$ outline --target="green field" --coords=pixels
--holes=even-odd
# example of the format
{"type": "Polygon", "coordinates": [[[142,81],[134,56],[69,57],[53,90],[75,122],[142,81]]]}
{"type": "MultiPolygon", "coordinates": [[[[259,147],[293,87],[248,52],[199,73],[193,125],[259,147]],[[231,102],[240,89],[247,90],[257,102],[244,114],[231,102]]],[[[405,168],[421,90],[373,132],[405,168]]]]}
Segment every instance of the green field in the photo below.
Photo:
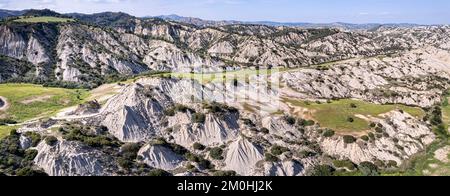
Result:
{"type": "Polygon", "coordinates": [[[22,18],[14,20],[14,22],[31,23],[48,23],[52,22],[59,23],[72,22],[75,20],[73,19],[68,18],[50,17],[22,17],[22,18]]]}
{"type": "Polygon", "coordinates": [[[0,127],[0,139],[1,139],[9,135],[9,134],[12,130],[17,128],[18,127],[1,126],[0,127]]]}
{"type": "Polygon", "coordinates": [[[306,108],[311,111],[311,117],[323,127],[332,129],[341,132],[356,132],[365,131],[370,129],[370,123],[363,119],[355,117],[356,115],[371,116],[376,117],[380,115],[396,109],[400,109],[416,117],[422,117],[426,114],[422,109],[418,108],[401,105],[379,105],[361,101],[346,99],[330,102],[332,103],[323,103],[319,104],[317,103],[286,99],[284,101],[291,104],[296,107],[306,108]],[[357,108],[352,108],[350,104],[355,104],[357,108]],[[349,118],[353,118],[355,122],[349,122],[349,118]]]}
{"type": "Polygon", "coordinates": [[[12,119],[16,121],[21,122],[35,118],[42,117],[47,117],[56,113],[61,109],[82,103],[82,101],[90,94],[85,90],[76,90],[56,88],[46,88],[39,85],[25,84],[0,84],[0,96],[5,97],[10,107],[5,111],[0,111],[0,117],[5,118],[12,119]]]}

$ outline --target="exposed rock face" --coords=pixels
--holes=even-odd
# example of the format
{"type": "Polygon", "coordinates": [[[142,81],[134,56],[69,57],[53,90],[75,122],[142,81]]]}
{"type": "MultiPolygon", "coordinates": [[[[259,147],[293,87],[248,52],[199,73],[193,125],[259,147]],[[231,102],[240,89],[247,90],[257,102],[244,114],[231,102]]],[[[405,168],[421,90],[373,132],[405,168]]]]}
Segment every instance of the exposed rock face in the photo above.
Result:
{"type": "Polygon", "coordinates": [[[303,165],[297,161],[282,161],[284,162],[272,163],[266,163],[264,166],[264,174],[262,175],[269,176],[300,176],[304,175],[305,171],[303,165]]]}
{"type": "Polygon", "coordinates": [[[435,137],[431,130],[424,124],[418,121],[408,114],[396,111],[386,114],[386,119],[373,119],[374,121],[383,125],[385,133],[389,134],[389,137],[384,137],[374,142],[367,143],[360,141],[350,144],[346,144],[342,138],[323,139],[320,143],[321,143],[322,148],[326,153],[340,157],[344,159],[347,158],[356,163],[359,163],[367,161],[371,162],[375,160],[390,161],[395,161],[399,164],[413,155],[425,149],[425,147],[434,141],[435,137]]]}
{"type": "Polygon", "coordinates": [[[81,20],[93,24],[88,26],[80,23],[40,24],[21,24],[17,23],[5,24],[0,27],[0,54],[18,59],[25,59],[36,66],[36,76],[44,75],[58,80],[87,83],[95,86],[102,82],[100,76],[134,75],[151,70],[166,71],[201,72],[220,71],[225,67],[236,67],[253,66],[266,67],[270,66],[297,67],[352,58],[373,56],[429,47],[433,49],[449,49],[449,27],[381,28],[375,31],[360,31],[354,32],[335,29],[302,29],[286,27],[271,27],[260,25],[242,25],[238,24],[220,27],[209,27],[201,28],[171,21],[156,19],[142,19],[120,13],[102,13],[93,15],[74,15],[81,20]]]}
{"type": "Polygon", "coordinates": [[[223,169],[235,171],[241,175],[251,175],[251,171],[256,167],[256,163],[264,159],[263,150],[246,139],[241,138],[229,145],[225,160],[226,167],[223,169]]]}
{"type": "Polygon", "coordinates": [[[181,167],[184,159],[183,157],[177,154],[170,149],[163,146],[157,145],[145,145],[138,153],[138,155],[143,157],[143,162],[150,166],[154,168],[162,169],[168,171],[170,171],[178,168],[181,167]]]}
{"type": "Polygon", "coordinates": [[[49,146],[44,141],[37,146],[38,154],[34,160],[35,164],[42,169],[48,174],[52,176],[102,176],[113,175],[113,172],[107,169],[111,167],[110,164],[115,162],[114,160],[110,160],[108,155],[96,150],[87,148],[76,142],[60,141],[54,146],[49,146]]]}
{"type": "Polygon", "coordinates": [[[303,94],[307,97],[327,99],[340,98],[356,98],[375,103],[383,104],[396,103],[408,105],[414,105],[422,107],[429,107],[441,102],[441,94],[443,89],[446,89],[450,76],[446,70],[448,68],[418,60],[426,57],[418,51],[407,53],[400,57],[371,58],[338,63],[324,70],[306,69],[285,73],[281,75],[282,81],[287,83],[288,86],[303,94]]]}

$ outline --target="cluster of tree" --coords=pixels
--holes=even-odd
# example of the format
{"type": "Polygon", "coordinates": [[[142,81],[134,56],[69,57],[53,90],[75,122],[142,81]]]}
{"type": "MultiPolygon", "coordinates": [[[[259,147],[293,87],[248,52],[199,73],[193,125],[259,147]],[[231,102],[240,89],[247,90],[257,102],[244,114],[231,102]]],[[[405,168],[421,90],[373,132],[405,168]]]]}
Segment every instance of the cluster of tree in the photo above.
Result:
{"type": "MultiPolygon", "coordinates": [[[[1,140],[0,141],[0,169],[5,175],[16,176],[46,176],[47,174],[40,170],[35,169],[33,163],[34,158],[36,157],[38,153],[36,150],[32,149],[25,150],[21,148],[20,141],[20,135],[17,131],[13,130],[10,135],[1,140]]],[[[38,144],[40,140],[37,135],[32,135],[32,145],[34,146],[38,144]]]]}
{"type": "Polygon", "coordinates": [[[121,146],[121,142],[116,138],[108,133],[107,128],[102,126],[98,127],[95,127],[80,125],[71,124],[60,128],[59,131],[63,134],[63,138],[68,141],[78,141],[86,145],[91,147],[98,148],[111,147],[116,148],[121,146]]]}

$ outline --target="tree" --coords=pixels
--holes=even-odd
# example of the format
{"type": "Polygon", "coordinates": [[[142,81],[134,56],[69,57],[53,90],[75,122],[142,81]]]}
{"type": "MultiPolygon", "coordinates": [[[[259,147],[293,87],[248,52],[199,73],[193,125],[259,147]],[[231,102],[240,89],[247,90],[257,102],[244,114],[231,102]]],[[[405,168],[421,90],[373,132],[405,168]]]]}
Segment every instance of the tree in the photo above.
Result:
{"type": "Polygon", "coordinates": [[[234,171],[217,171],[213,173],[213,176],[219,176],[230,177],[237,176],[237,173],[234,171]]]}
{"type": "Polygon", "coordinates": [[[327,138],[331,137],[335,135],[335,132],[332,130],[329,129],[325,131],[323,135],[323,136],[327,138]]]}
{"type": "Polygon", "coordinates": [[[380,175],[378,167],[374,164],[370,162],[362,162],[358,167],[358,168],[364,176],[378,176],[380,175]]]}
{"type": "Polygon", "coordinates": [[[271,148],[271,153],[276,156],[278,156],[284,153],[285,152],[289,151],[289,149],[287,148],[276,145],[271,148]]]}
{"type": "Polygon", "coordinates": [[[199,150],[202,151],[206,149],[207,148],[203,145],[199,143],[195,143],[194,142],[193,147],[195,150],[199,150]]]}
{"type": "Polygon", "coordinates": [[[210,154],[211,158],[215,159],[216,160],[222,160],[225,158],[221,155],[223,154],[223,150],[221,148],[217,147],[215,148],[214,148],[210,150],[210,154]]]}
{"type": "Polygon", "coordinates": [[[266,153],[265,156],[265,161],[268,162],[277,162],[279,161],[278,157],[275,156],[269,153],[266,153]]]}
{"type": "Polygon", "coordinates": [[[58,140],[56,137],[52,136],[48,136],[45,140],[46,144],[50,146],[55,146],[57,144],[58,140]]]}
{"type": "Polygon", "coordinates": [[[153,169],[155,170],[150,170],[152,171],[148,172],[147,176],[160,177],[164,177],[171,176],[171,174],[164,170],[158,169],[153,169]]]}
{"type": "Polygon", "coordinates": [[[201,113],[196,113],[192,115],[192,121],[195,123],[204,124],[206,119],[206,115],[201,113]]]}
{"type": "Polygon", "coordinates": [[[343,137],[345,143],[347,144],[351,144],[355,142],[356,142],[356,138],[353,136],[347,135],[343,137]]]}
{"type": "Polygon", "coordinates": [[[311,176],[333,176],[335,171],[336,170],[332,167],[328,165],[316,165],[312,171],[311,176]]]}

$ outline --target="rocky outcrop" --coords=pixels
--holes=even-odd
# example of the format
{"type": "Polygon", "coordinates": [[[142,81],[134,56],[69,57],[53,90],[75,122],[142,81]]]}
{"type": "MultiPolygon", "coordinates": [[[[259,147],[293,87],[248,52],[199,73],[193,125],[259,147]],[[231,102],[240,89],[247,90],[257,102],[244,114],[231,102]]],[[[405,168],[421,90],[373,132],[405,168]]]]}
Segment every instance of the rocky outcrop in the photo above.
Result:
{"type": "Polygon", "coordinates": [[[108,155],[94,149],[91,149],[76,142],[64,141],[60,140],[53,146],[48,145],[45,141],[40,143],[37,147],[38,154],[34,160],[35,164],[51,176],[102,176],[113,175],[114,169],[108,170],[114,167],[109,164],[115,163],[108,155]]]}
{"type": "Polygon", "coordinates": [[[166,147],[159,145],[145,145],[137,154],[143,158],[142,162],[154,168],[162,169],[168,171],[174,170],[182,166],[184,159],[182,156],[177,154],[170,149],[166,147]]]}
{"type": "Polygon", "coordinates": [[[385,115],[385,119],[379,119],[373,118],[373,122],[379,123],[383,126],[384,136],[372,142],[365,142],[360,140],[355,143],[347,144],[342,137],[327,138],[319,142],[323,150],[328,154],[344,159],[346,158],[356,163],[359,163],[367,161],[372,162],[376,160],[386,161],[384,162],[395,161],[400,165],[403,161],[408,159],[415,154],[425,149],[425,147],[433,142],[435,138],[434,134],[426,125],[415,119],[411,115],[397,111],[393,111],[385,115]]]}
{"type": "Polygon", "coordinates": [[[248,139],[240,138],[234,142],[229,145],[224,162],[226,166],[223,169],[228,170],[236,171],[239,175],[251,175],[251,171],[256,167],[256,164],[264,159],[263,150],[259,147],[252,143],[248,139]]]}

